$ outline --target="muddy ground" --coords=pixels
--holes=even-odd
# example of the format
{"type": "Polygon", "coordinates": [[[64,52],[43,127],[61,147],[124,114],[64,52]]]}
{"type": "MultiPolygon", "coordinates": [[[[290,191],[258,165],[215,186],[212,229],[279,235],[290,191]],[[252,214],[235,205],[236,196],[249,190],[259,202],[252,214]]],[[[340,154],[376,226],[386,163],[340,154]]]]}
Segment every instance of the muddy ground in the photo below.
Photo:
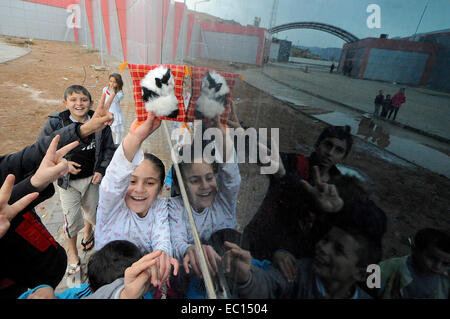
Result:
{"type": "MultiPolygon", "coordinates": [[[[404,162],[404,165],[398,165],[373,154],[387,152],[380,149],[369,152],[373,147],[367,142],[355,136],[353,150],[345,160],[343,164],[355,169],[368,178],[366,185],[373,199],[386,213],[388,217],[388,230],[384,238],[384,259],[409,253],[408,237],[420,229],[426,227],[433,227],[450,230],[450,182],[448,178],[421,168],[411,163],[404,162]]],[[[243,82],[238,81],[232,95],[236,105],[236,111],[239,118],[247,126],[258,128],[279,128],[280,152],[292,152],[304,155],[309,155],[320,132],[329,125],[308,115],[324,113],[324,110],[312,110],[310,106],[302,108],[290,103],[281,101],[243,82]]],[[[238,223],[240,218],[245,223],[247,218],[241,214],[246,211],[252,211],[245,205],[254,205],[261,197],[268,184],[266,177],[256,176],[258,171],[247,164],[242,166],[241,173],[245,173],[252,187],[244,185],[247,190],[245,196],[239,196],[241,208],[238,212],[238,223]],[[246,197],[252,199],[246,204],[242,203],[246,197]]],[[[195,64],[223,71],[239,73],[240,70],[254,66],[245,65],[236,63],[225,63],[217,61],[194,61],[195,64]]]]}
{"type": "MultiPolygon", "coordinates": [[[[100,60],[97,52],[87,50],[75,44],[38,40],[33,40],[32,52],[23,57],[0,65],[0,153],[3,154],[17,151],[34,142],[49,114],[64,110],[61,100],[65,88],[72,84],[82,84],[88,88],[97,102],[100,98],[102,89],[107,83],[109,71],[96,70],[93,66],[100,66],[100,60]]],[[[366,151],[365,142],[355,136],[355,147],[344,163],[364,173],[370,180],[367,184],[377,204],[386,211],[389,219],[388,231],[384,240],[384,258],[408,254],[407,237],[423,227],[436,227],[450,229],[450,181],[442,176],[416,167],[396,165],[366,151]]],[[[307,115],[312,110],[303,110],[288,103],[280,101],[239,80],[234,90],[233,95],[239,119],[247,126],[258,128],[280,128],[280,150],[308,154],[320,131],[327,125],[307,115]]],[[[267,177],[258,175],[259,169],[250,164],[241,164],[241,172],[243,179],[238,208],[238,222],[241,228],[247,223],[255,209],[262,199],[267,186],[267,177]]],[[[235,64],[201,61],[202,66],[210,67],[237,73],[245,66],[235,64]]],[[[23,45],[23,41],[2,36],[3,41],[14,42],[18,45],[23,45]]],[[[125,103],[122,107],[134,107],[125,103]]]]}

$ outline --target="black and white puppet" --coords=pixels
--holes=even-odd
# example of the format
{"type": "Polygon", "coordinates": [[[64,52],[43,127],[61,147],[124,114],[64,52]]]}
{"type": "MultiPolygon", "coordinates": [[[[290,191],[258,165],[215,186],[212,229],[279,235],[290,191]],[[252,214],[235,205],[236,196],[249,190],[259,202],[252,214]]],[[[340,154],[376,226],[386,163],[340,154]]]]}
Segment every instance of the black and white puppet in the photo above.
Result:
{"type": "Polygon", "coordinates": [[[196,119],[205,119],[203,118],[211,119],[223,113],[227,104],[228,99],[228,95],[230,90],[224,77],[219,74],[215,72],[206,72],[202,80],[201,88],[199,97],[196,103],[196,107],[194,111],[194,115],[196,119]]]}
{"type": "Polygon", "coordinates": [[[176,118],[179,112],[178,105],[178,101],[174,91],[175,85],[174,78],[169,68],[161,66],[150,71],[140,82],[142,90],[142,99],[145,104],[145,108],[147,112],[153,112],[156,116],[161,117],[176,118]]]}

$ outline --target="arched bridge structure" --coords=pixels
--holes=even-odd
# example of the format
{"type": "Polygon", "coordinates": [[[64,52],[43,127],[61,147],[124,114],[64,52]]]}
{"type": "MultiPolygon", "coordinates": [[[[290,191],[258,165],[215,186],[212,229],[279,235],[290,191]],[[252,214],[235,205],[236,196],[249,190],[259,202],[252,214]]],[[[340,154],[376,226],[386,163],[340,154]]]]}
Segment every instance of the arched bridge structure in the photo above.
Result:
{"type": "Polygon", "coordinates": [[[359,38],[352,34],[340,28],[327,24],[316,22],[295,22],[293,23],[289,23],[276,26],[269,29],[268,28],[268,32],[272,34],[277,33],[283,31],[295,29],[312,29],[326,32],[334,35],[340,38],[348,43],[358,41],[359,38]]]}

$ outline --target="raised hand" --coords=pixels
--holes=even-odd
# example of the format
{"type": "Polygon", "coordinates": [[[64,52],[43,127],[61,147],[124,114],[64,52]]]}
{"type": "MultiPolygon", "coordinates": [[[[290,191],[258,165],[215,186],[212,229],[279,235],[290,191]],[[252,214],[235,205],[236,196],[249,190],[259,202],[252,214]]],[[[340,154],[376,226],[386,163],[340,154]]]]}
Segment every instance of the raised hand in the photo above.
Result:
{"type": "Polygon", "coordinates": [[[236,244],[225,241],[224,244],[230,249],[223,255],[222,260],[224,271],[227,274],[239,284],[243,284],[249,280],[252,258],[250,252],[241,248],[236,244]]]}
{"type": "Polygon", "coordinates": [[[231,107],[231,111],[227,120],[227,125],[234,128],[237,128],[241,127],[239,120],[235,111],[235,108],[234,103],[232,100],[230,106],[231,107]]]}
{"type": "MultiPolygon", "coordinates": [[[[183,259],[183,265],[186,273],[190,274],[189,265],[190,265],[198,277],[203,278],[199,259],[194,245],[190,245],[186,251],[185,256],[183,259]]],[[[218,270],[217,262],[221,261],[221,257],[217,253],[211,246],[207,245],[202,245],[202,247],[205,257],[207,265],[212,277],[213,277],[217,274],[218,270]]]]}
{"type": "Polygon", "coordinates": [[[161,120],[157,118],[155,114],[153,112],[149,112],[147,118],[144,122],[140,123],[135,119],[132,124],[130,129],[129,134],[135,137],[141,141],[142,142],[143,141],[149,136],[157,129],[159,128],[161,124],[161,120]]]}
{"type": "Polygon", "coordinates": [[[10,206],[8,203],[14,186],[15,176],[10,173],[6,178],[3,184],[0,189],[0,239],[7,232],[10,226],[10,222],[17,214],[28,206],[31,202],[37,198],[39,194],[36,192],[27,195],[23,197],[10,206]]]}
{"type": "Polygon", "coordinates": [[[179,265],[177,259],[174,258],[164,252],[163,251],[161,255],[157,260],[157,266],[159,270],[160,278],[161,283],[165,282],[165,281],[168,277],[170,274],[172,264],[174,267],[174,271],[173,273],[176,277],[178,273],[179,265]]]}
{"type": "Polygon", "coordinates": [[[102,95],[99,103],[95,110],[95,111],[92,117],[87,123],[83,124],[80,128],[81,137],[84,138],[94,133],[102,130],[108,125],[112,125],[113,121],[114,121],[114,117],[113,113],[109,112],[109,109],[116,93],[111,93],[107,103],[105,104],[106,95],[104,92],[102,95]]]}
{"type": "Polygon", "coordinates": [[[273,261],[273,266],[280,270],[288,282],[293,282],[295,279],[297,271],[296,260],[295,258],[290,252],[281,250],[277,250],[274,254],[273,261]]]}
{"type": "Polygon", "coordinates": [[[342,209],[344,203],[342,199],[339,195],[335,185],[330,184],[322,182],[318,166],[313,166],[313,173],[314,187],[306,181],[301,179],[301,185],[308,193],[312,195],[315,200],[316,204],[322,211],[326,212],[333,213],[337,212],[342,209]]]}
{"type": "Polygon", "coordinates": [[[160,284],[160,280],[157,266],[156,268],[157,259],[161,256],[162,252],[160,249],[156,251],[146,255],[125,270],[124,279],[124,288],[120,294],[120,299],[137,299],[146,293],[152,284],[156,287],[160,284]]]}
{"type": "Polygon", "coordinates": [[[27,299],[59,299],[55,296],[54,289],[51,287],[46,286],[36,290],[36,291],[28,296],[27,299]]]}
{"type": "Polygon", "coordinates": [[[69,168],[68,161],[64,157],[65,155],[77,146],[80,142],[76,141],[64,146],[57,150],[57,146],[60,139],[60,135],[56,135],[53,139],[48,148],[46,154],[42,160],[40,165],[38,169],[35,174],[31,177],[30,182],[38,191],[41,191],[47,187],[51,183],[57,180],[61,176],[67,175],[69,172],[69,168]]]}
{"type": "Polygon", "coordinates": [[[72,161],[68,161],[69,171],[70,174],[77,175],[80,171],[81,173],[81,165],[79,163],[72,161]]]}
{"type": "Polygon", "coordinates": [[[149,112],[146,120],[141,123],[136,120],[134,120],[130,128],[129,132],[125,138],[122,143],[124,154],[128,161],[132,162],[133,158],[140,147],[143,141],[157,129],[158,129],[161,124],[161,120],[157,118],[153,112],[149,112]]]}

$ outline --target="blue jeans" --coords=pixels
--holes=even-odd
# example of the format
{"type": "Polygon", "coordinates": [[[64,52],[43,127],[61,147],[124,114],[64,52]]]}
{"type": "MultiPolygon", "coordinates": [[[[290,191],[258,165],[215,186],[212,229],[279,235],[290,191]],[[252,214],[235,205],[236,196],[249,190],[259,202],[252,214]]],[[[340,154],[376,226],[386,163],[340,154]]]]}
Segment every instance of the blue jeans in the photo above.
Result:
{"type": "Polygon", "coordinates": [[[380,104],[375,103],[374,114],[374,115],[378,116],[380,112],[380,109],[382,105],[380,104]]]}

